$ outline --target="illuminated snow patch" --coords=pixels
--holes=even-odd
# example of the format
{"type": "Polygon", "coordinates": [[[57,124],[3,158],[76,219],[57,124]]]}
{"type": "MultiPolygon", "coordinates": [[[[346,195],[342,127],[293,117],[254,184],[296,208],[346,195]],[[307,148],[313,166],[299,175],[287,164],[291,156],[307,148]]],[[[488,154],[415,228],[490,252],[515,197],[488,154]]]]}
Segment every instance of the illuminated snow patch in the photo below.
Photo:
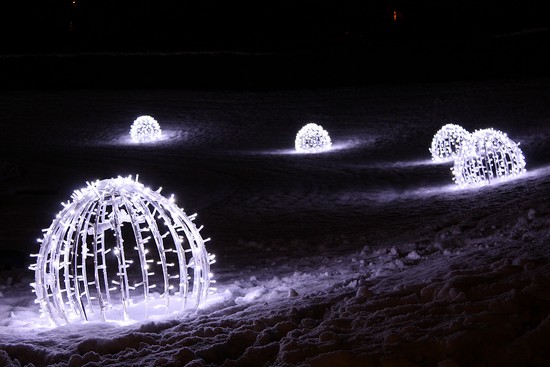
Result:
{"type": "Polygon", "coordinates": [[[455,160],[454,165],[451,169],[453,173],[455,182],[461,186],[479,186],[519,176],[525,172],[525,160],[522,152],[518,144],[509,139],[506,134],[500,131],[491,128],[476,131],[464,143],[460,154],[455,160]]]}
{"type": "Polygon", "coordinates": [[[154,146],[159,147],[181,143],[189,140],[189,133],[176,129],[162,129],[162,133],[160,137],[154,141],[152,141],[145,143],[141,143],[134,141],[126,131],[122,131],[116,135],[112,135],[102,141],[98,141],[93,145],[104,146],[123,146],[142,147],[146,149],[154,146]]]}
{"type": "Polygon", "coordinates": [[[310,153],[314,153],[327,150],[331,148],[332,143],[329,135],[327,131],[323,129],[323,127],[314,123],[308,123],[300,129],[296,136],[295,143],[295,149],[297,152],[310,153]]]}
{"type": "Polygon", "coordinates": [[[206,251],[205,244],[209,239],[203,239],[194,223],[196,214],[189,216],[175,204],[174,197],[166,198],[160,194],[161,188],[154,191],[130,177],[94,181],[74,192],[67,203],[62,203],[63,207],[39,241],[41,245],[35,264],[30,267],[35,273],[34,290],[42,311],[53,322],[58,325],[79,321],[114,321],[123,323],[157,317],[175,312],[198,307],[214,289],[209,285],[215,281],[211,279],[210,267],[215,257],[206,251]]]}
{"type": "Polygon", "coordinates": [[[464,141],[469,137],[470,133],[460,126],[455,124],[446,124],[435,134],[432,140],[431,147],[429,150],[432,156],[433,162],[446,162],[451,161],[460,154],[461,147],[464,141]]]}
{"type": "Polygon", "coordinates": [[[399,168],[404,167],[402,168],[411,167],[432,166],[436,164],[437,163],[430,159],[423,159],[421,160],[399,161],[392,162],[388,162],[377,164],[371,165],[374,167],[394,168],[398,167],[399,168]]]}
{"type": "MultiPolygon", "coordinates": [[[[263,150],[240,152],[243,154],[248,154],[271,155],[300,155],[309,154],[309,152],[298,151],[294,148],[290,149],[281,149],[263,150]]],[[[333,143],[329,149],[323,151],[319,151],[320,154],[329,153],[354,149],[363,145],[355,141],[351,141],[347,142],[343,142],[333,143]]]]}
{"type": "Polygon", "coordinates": [[[133,123],[131,127],[130,134],[132,140],[139,143],[155,141],[161,138],[161,130],[160,126],[156,120],[150,116],[145,115],[137,118],[133,123]]]}

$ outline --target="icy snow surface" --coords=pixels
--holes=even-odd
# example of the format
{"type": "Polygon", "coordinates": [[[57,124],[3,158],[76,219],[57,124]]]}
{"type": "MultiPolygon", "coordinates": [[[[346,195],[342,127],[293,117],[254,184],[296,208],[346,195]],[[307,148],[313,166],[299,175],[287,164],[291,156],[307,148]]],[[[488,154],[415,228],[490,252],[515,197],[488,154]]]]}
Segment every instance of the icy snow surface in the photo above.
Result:
{"type": "Polygon", "coordinates": [[[550,366],[550,80],[509,80],[503,81],[373,87],[344,89],[258,92],[214,91],[141,91],[1,92],[0,219],[0,366],[339,366],[550,366]],[[219,289],[200,310],[129,325],[91,323],[52,328],[40,316],[31,291],[32,272],[25,269],[28,254],[37,250],[36,240],[71,192],[86,181],[119,175],[140,174],[140,181],[176,195],[178,204],[189,213],[197,212],[204,234],[213,238],[207,249],[217,254],[218,262],[211,267],[219,289]],[[456,122],[470,130],[494,126],[521,144],[527,163],[527,175],[512,181],[478,189],[459,189],[453,184],[449,164],[432,164],[428,150],[432,135],[447,122],[456,122]],[[333,150],[316,155],[293,154],[294,133],[307,121],[323,121],[334,142],[333,150]],[[127,134],[128,121],[140,114],[150,114],[163,121],[163,140],[149,144],[133,145],[127,134]]]}

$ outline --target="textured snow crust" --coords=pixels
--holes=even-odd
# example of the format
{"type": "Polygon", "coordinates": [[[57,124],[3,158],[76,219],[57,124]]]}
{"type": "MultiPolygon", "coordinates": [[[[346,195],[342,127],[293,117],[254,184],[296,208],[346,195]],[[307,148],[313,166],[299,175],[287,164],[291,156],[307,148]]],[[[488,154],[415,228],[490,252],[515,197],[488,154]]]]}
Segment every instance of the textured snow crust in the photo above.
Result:
{"type": "MultiPolygon", "coordinates": [[[[441,366],[548,366],[550,362],[550,158],[550,81],[500,81],[488,82],[280,92],[167,92],[72,93],[72,100],[103,106],[103,124],[92,126],[85,117],[61,138],[54,125],[49,147],[29,149],[45,132],[37,131],[22,139],[14,127],[1,137],[2,149],[0,192],[2,200],[0,287],[0,366],[441,366]],[[179,204],[189,212],[196,211],[212,241],[208,250],[217,254],[217,263],[212,266],[218,289],[199,310],[134,324],[84,323],[54,328],[40,314],[29,285],[33,274],[25,269],[19,253],[36,249],[33,240],[47,224],[57,205],[83,178],[110,177],[114,174],[140,173],[140,179],[163,182],[165,192],[175,192],[179,204]],[[427,149],[434,132],[446,121],[459,121],[467,128],[493,124],[521,143],[527,162],[527,175],[508,182],[476,189],[460,189],[453,184],[449,165],[431,163],[427,149]],[[134,113],[137,106],[147,105],[155,116],[164,110],[168,140],[138,147],[123,141],[127,117],[116,112],[134,113]],[[322,118],[340,149],[317,156],[292,154],[293,135],[305,117],[322,118]]],[[[36,111],[55,114],[59,106],[76,116],[62,92],[4,96],[0,107],[10,119],[36,125],[36,111]],[[22,101],[33,100],[34,115],[22,101]]]]}

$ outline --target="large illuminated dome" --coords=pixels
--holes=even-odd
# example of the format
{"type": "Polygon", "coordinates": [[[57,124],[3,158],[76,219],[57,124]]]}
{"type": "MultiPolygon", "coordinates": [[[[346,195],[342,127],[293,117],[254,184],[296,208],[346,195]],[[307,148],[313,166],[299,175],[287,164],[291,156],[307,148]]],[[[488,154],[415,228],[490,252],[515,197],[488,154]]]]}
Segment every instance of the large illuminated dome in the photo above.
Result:
{"type": "Polygon", "coordinates": [[[300,129],[296,136],[295,143],[295,148],[297,152],[313,153],[323,151],[330,149],[332,143],[329,135],[327,131],[323,129],[323,127],[314,123],[308,123],[300,129]]]}
{"type": "Polygon", "coordinates": [[[35,293],[42,310],[53,322],[59,325],[79,320],[118,321],[137,320],[197,307],[206,299],[211,283],[210,264],[214,262],[214,256],[207,253],[205,243],[209,239],[203,239],[193,222],[195,215],[188,216],[174,202],[173,196],[168,199],[160,194],[161,189],[153,191],[129,176],[93,182],[73,193],[69,202],[63,203],[63,207],[39,241],[41,245],[36,264],[31,267],[35,272],[35,293]]]}
{"type": "Polygon", "coordinates": [[[436,162],[443,162],[452,161],[460,153],[461,147],[465,139],[469,137],[470,133],[461,126],[454,124],[446,124],[435,134],[432,140],[430,151],[432,155],[432,159],[436,162]]]}
{"type": "Polygon", "coordinates": [[[461,153],[455,160],[454,167],[452,168],[455,182],[462,186],[478,186],[518,176],[525,172],[525,160],[522,152],[518,144],[509,139],[506,134],[500,131],[492,129],[483,129],[473,133],[469,139],[464,142],[461,153]]]}
{"type": "Polygon", "coordinates": [[[146,116],[141,116],[136,119],[131,126],[130,135],[133,141],[141,143],[154,141],[160,139],[161,135],[161,130],[160,126],[156,120],[150,116],[144,115],[146,116]]]}

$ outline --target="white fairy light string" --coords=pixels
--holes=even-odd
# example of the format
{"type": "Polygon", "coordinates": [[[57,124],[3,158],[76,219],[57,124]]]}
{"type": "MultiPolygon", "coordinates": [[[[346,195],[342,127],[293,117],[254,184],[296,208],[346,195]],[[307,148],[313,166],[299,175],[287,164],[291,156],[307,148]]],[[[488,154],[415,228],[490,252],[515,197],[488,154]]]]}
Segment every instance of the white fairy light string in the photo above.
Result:
{"type": "Polygon", "coordinates": [[[130,134],[132,140],[139,143],[148,142],[154,141],[160,139],[162,134],[160,126],[156,120],[150,116],[145,115],[137,118],[133,123],[131,127],[130,134]]]}
{"type": "Polygon", "coordinates": [[[525,172],[525,159],[519,144],[508,138],[506,134],[500,131],[490,128],[476,131],[464,142],[460,155],[455,160],[454,165],[451,169],[453,173],[455,182],[461,186],[479,186],[519,176],[525,172]]]}
{"type": "Polygon", "coordinates": [[[330,149],[332,144],[331,139],[327,131],[321,126],[314,123],[308,123],[300,129],[296,136],[295,143],[295,147],[296,151],[304,153],[314,153],[330,149]]]}
{"type": "Polygon", "coordinates": [[[214,282],[209,266],[215,261],[214,256],[206,251],[204,243],[211,239],[203,239],[193,221],[197,214],[188,216],[175,203],[174,197],[166,198],[160,194],[161,188],[153,191],[129,176],[93,182],[71,194],[72,201],[62,204],[64,208],[59,212],[48,229],[43,230],[45,236],[37,241],[42,244],[35,263],[31,268],[35,273],[34,290],[42,311],[57,325],[67,324],[75,321],[124,321],[140,319],[198,307],[214,289],[209,285],[214,282]]]}
{"type": "Polygon", "coordinates": [[[446,124],[435,134],[432,140],[431,147],[429,150],[432,156],[432,160],[436,162],[446,162],[454,160],[460,153],[461,147],[464,141],[469,137],[470,133],[459,125],[453,124],[446,124]]]}

